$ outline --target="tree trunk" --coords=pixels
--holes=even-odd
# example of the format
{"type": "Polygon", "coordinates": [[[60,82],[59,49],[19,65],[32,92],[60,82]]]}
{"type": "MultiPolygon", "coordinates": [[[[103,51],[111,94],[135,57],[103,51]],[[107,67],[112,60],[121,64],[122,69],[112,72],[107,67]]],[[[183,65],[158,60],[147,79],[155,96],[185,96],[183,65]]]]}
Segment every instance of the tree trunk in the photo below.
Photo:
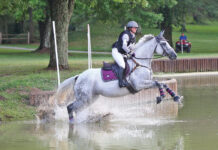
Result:
{"type": "Polygon", "coordinates": [[[187,32],[185,21],[181,26],[181,30],[182,34],[183,32],[187,32]]]}
{"type": "Polygon", "coordinates": [[[173,46],[172,35],[172,9],[167,6],[166,6],[162,8],[160,8],[160,11],[163,15],[164,19],[161,23],[161,30],[165,30],[165,34],[164,36],[168,41],[171,46],[173,46]]]}
{"type": "Polygon", "coordinates": [[[30,39],[30,43],[33,43],[34,41],[34,25],[33,21],[32,8],[30,8],[28,9],[29,15],[29,27],[30,39]]]}
{"type": "Polygon", "coordinates": [[[8,34],[8,23],[7,19],[4,19],[4,33],[7,34],[8,34]]]}
{"type": "MultiPolygon", "coordinates": [[[[71,16],[72,16],[74,4],[74,0],[48,0],[50,8],[51,16],[51,20],[54,21],[55,21],[56,30],[57,44],[58,55],[59,61],[59,68],[62,69],[69,69],[68,60],[68,30],[71,16]]],[[[54,43],[54,39],[53,32],[51,32],[51,40],[50,57],[50,61],[48,67],[50,69],[56,69],[55,49],[54,43]]]]}
{"type": "Polygon", "coordinates": [[[45,20],[43,21],[38,21],[39,30],[40,36],[40,44],[38,48],[37,47],[36,52],[40,52],[40,50],[49,49],[50,47],[50,42],[51,26],[51,19],[47,13],[45,20]]]}

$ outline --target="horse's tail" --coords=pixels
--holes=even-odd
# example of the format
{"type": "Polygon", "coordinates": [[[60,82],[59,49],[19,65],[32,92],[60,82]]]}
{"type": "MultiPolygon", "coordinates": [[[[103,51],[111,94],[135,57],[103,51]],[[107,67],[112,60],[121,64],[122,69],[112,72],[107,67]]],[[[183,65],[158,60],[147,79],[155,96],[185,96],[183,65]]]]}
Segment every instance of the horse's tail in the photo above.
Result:
{"type": "Polygon", "coordinates": [[[70,78],[69,78],[62,82],[57,90],[56,95],[56,99],[59,105],[60,104],[66,104],[70,102],[71,101],[73,101],[74,97],[74,92],[73,88],[76,81],[78,77],[78,75],[75,76],[70,78]]]}

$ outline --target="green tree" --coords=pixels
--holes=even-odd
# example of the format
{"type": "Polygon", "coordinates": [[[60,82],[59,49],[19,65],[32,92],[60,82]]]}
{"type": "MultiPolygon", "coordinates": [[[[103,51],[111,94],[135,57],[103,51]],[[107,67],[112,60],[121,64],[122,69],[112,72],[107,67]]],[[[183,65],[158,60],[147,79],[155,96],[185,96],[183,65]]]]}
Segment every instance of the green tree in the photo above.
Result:
{"type": "Polygon", "coordinates": [[[75,3],[75,7],[74,14],[72,17],[72,24],[76,27],[77,27],[82,24],[86,24],[87,22],[91,22],[99,20],[101,21],[113,23],[118,23],[122,25],[122,26],[126,24],[128,21],[133,20],[137,21],[141,25],[145,27],[146,26],[157,26],[157,25],[163,18],[162,19],[162,14],[154,12],[153,9],[157,7],[157,3],[152,0],[103,0],[105,1],[100,0],[96,0],[90,1],[82,0],[78,1],[78,0],[75,3]]]}
{"type": "Polygon", "coordinates": [[[209,20],[217,20],[218,18],[218,11],[217,9],[218,5],[217,0],[197,0],[199,1],[191,0],[176,0],[179,2],[173,8],[173,23],[176,27],[177,26],[181,27],[181,32],[187,31],[186,30],[187,19],[188,20],[190,20],[192,17],[191,23],[203,23],[209,20]]]}
{"type": "MultiPolygon", "coordinates": [[[[53,22],[54,20],[56,25],[57,45],[59,61],[59,68],[62,69],[67,69],[69,68],[68,61],[68,30],[71,16],[72,16],[74,5],[74,0],[48,0],[51,15],[51,19],[53,22]]],[[[48,67],[48,68],[53,69],[57,68],[56,67],[55,50],[53,35],[52,34],[51,38],[50,59],[48,67]]]]}
{"type": "Polygon", "coordinates": [[[167,40],[168,40],[170,45],[172,46],[173,45],[172,36],[172,29],[173,21],[172,23],[173,17],[173,13],[172,9],[174,5],[175,6],[177,2],[176,0],[164,1],[166,0],[160,0],[157,2],[159,2],[156,7],[158,7],[154,10],[157,11],[159,13],[161,13],[163,17],[163,19],[160,24],[160,29],[165,31],[165,35],[164,35],[167,40]]]}
{"type": "MultiPolygon", "coordinates": [[[[33,41],[34,33],[34,27],[35,21],[41,20],[45,17],[44,16],[43,12],[46,5],[45,1],[43,0],[13,0],[15,1],[10,0],[8,1],[0,0],[1,5],[0,6],[0,15],[3,16],[10,16],[14,18],[17,22],[21,22],[22,23],[22,27],[24,27],[24,24],[27,20],[28,22],[28,30],[30,33],[30,37],[31,41],[33,41]]],[[[5,24],[7,24],[7,20],[4,20],[5,24]]],[[[5,30],[7,30],[6,28],[5,30]]],[[[24,33],[24,30],[23,31],[24,33]]]]}
{"type": "Polygon", "coordinates": [[[164,20],[163,18],[163,21],[161,23],[161,30],[164,30],[165,31],[165,35],[164,33],[166,40],[167,38],[168,42],[171,46],[173,45],[172,36],[172,9],[167,6],[163,7],[161,7],[160,10],[160,12],[162,12],[164,20]]]}

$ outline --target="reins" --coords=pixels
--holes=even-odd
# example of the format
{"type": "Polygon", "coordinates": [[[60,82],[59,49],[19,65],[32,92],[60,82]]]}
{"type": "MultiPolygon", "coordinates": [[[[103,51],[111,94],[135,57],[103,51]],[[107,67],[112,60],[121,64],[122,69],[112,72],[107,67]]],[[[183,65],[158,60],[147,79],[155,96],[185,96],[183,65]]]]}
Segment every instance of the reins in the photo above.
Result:
{"type": "Polygon", "coordinates": [[[165,56],[160,55],[162,56],[157,55],[159,56],[155,58],[141,58],[133,56],[132,55],[133,58],[142,60],[145,59],[158,59],[163,57],[165,56]]]}
{"type": "MultiPolygon", "coordinates": [[[[153,58],[141,58],[133,56],[132,55],[133,58],[142,60],[145,59],[158,59],[163,57],[165,56],[161,55],[155,58],[151,57],[153,58]]],[[[155,47],[154,52],[156,50],[158,43],[155,47]]]]}
{"type": "Polygon", "coordinates": [[[142,67],[147,68],[150,70],[151,68],[144,65],[139,64],[135,59],[131,58],[131,59],[136,65],[131,71],[129,74],[129,75],[135,71],[138,67],[142,67]]]}

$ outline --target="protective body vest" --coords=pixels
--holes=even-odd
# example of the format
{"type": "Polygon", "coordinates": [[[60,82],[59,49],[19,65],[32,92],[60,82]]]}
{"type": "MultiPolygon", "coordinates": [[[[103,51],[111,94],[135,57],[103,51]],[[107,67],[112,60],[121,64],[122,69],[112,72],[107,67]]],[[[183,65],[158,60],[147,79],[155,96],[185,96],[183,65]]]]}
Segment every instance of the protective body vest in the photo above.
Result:
{"type": "Polygon", "coordinates": [[[129,37],[129,41],[127,42],[127,46],[128,46],[133,43],[135,43],[136,39],[135,36],[132,35],[129,30],[126,30],[121,33],[120,34],[118,39],[119,40],[115,42],[112,46],[112,48],[117,48],[120,53],[122,54],[126,54],[126,52],[127,51],[123,50],[122,45],[123,47],[123,42],[122,38],[124,34],[127,34],[129,37]]]}

